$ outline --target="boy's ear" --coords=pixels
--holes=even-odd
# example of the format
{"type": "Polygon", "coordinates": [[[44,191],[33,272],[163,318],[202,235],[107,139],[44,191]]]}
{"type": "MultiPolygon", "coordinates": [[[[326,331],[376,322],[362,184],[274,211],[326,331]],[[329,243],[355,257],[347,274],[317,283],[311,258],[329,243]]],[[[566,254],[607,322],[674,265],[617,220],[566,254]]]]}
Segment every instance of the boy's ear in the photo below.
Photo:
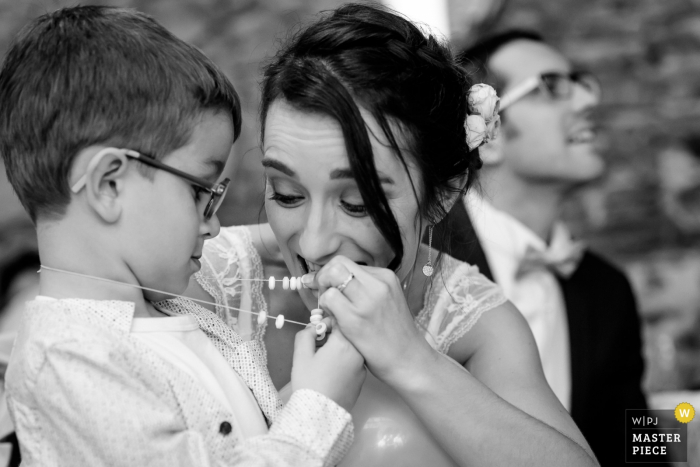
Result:
{"type": "Polygon", "coordinates": [[[110,223],[116,222],[120,217],[122,209],[120,195],[124,187],[124,176],[127,166],[127,157],[121,151],[108,148],[97,153],[89,163],[85,175],[85,187],[88,204],[105,222],[110,223]]]}

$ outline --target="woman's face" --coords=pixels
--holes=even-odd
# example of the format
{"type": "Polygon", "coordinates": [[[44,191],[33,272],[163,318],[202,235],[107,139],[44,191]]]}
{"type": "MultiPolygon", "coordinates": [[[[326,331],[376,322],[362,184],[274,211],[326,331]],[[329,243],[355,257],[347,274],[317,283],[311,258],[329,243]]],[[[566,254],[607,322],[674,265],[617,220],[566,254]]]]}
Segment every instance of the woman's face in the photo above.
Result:
{"type": "MultiPolygon", "coordinates": [[[[291,273],[295,276],[318,270],[336,255],[343,255],[359,264],[381,267],[386,267],[394,257],[393,251],[367,213],[357,183],[353,178],[340,125],[333,119],[324,115],[297,110],[283,100],[277,100],[270,106],[265,123],[264,155],[263,162],[266,179],[266,213],[291,273]]],[[[420,241],[418,205],[409,176],[401,162],[386,142],[379,126],[369,114],[363,112],[370,134],[376,168],[385,194],[402,234],[404,254],[398,277],[403,280],[412,268],[420,241]]],[[[314,309],[317,305],[317,292],[302,288],[301,296],[307,306],[314,309]]],[[[407,157],[410,173],[416,187],[420,186],[420,174],[407,157]]]]}

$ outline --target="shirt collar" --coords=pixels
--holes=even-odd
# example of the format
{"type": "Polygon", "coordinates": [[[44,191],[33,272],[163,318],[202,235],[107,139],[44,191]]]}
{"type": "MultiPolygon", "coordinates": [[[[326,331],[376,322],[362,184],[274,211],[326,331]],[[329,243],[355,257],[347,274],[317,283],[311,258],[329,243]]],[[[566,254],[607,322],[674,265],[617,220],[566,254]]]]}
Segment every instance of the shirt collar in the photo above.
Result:
{"type": "Polygon", "coordinates": [[[518,259],[522,257],[529,246],[542,250],[546,249],[547,245],[537,234],[514,217],[497,209],[484,198],[473,193],[468,193],[465,197],[465,206],[482,245],[486,245],[491,250],[498,251],[502,254],[518,259]]]}
{"type": "Polygon", "coordinates": [[[528,248],[531,247],[539,251],[544,251],[553,246],[571,243],[571,234],[563,222],[557,220],[553,227],[550,246],[528,227],[511,215],[496,208],[480,195],[468,191],[464,199],[465,207],[469,215],[476,234],[488,261],[496,282],[502,285],[508,284],[514,280],[518,267],[528,248]]]}

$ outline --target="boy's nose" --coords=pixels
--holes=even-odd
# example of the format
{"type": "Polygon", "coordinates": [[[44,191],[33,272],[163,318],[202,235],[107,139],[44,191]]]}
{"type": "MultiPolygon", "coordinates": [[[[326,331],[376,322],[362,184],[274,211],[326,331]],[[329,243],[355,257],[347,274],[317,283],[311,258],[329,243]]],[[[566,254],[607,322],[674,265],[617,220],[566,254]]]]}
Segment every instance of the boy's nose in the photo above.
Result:
{"type": "Polygon", "coordinates": [[[219,234],[221,227],[220,222],[216,213],[207,220],[203,219],[201,226],[201,230],[200,233],[204,236],[211,238],[215,237],[219,234]]]}

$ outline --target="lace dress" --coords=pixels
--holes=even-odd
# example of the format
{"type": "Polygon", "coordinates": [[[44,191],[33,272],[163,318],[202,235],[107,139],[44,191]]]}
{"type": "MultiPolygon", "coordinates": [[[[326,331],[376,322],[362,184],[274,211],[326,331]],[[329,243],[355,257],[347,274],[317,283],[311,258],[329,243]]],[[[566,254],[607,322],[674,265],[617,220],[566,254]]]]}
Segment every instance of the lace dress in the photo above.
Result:
{"type": "MultiPolygon", "coordinates": [[[[399,465],[404,466],[450,466],[455,465],[449,456],[442,450],[412,411],[392,389],[369,374],[352,414],[355,427],[355,442],[341,464],[347,466],[399,465]]],[[[478,268],[444,255],[425,296],[423,308],[414,320],[433,348],[447,356],[452,344],[463,338],[485,312],[507,301],[498,286],[479,273],[478,268]]],[[[251,295],[250,304],[256,312],[267,308],[261,291],[264,282],[241,282],[241,277],[264,279],[260,258],[252,244],[249,231],[243,227],[222,228],[219,236],[205,243],[203,269],[195,276],[202,286],[215,298],[217,303],[234,304],[239,302],[242,296],[251,295]]],[[[264,348],[262,341],[266,326],[257,327],[255,317],[244,313],[238,313],[219,308],[216,312],[240,334],[255,342],[255,347],[264,348]]],[[[259,355],[263,362],[267,359],[263,350],[259,355]]],[[[248,303],[240,302],[240,308],[245,309],[248,303]]],[[[282,389],[282,400],[286,398],[282,389]]]]}

